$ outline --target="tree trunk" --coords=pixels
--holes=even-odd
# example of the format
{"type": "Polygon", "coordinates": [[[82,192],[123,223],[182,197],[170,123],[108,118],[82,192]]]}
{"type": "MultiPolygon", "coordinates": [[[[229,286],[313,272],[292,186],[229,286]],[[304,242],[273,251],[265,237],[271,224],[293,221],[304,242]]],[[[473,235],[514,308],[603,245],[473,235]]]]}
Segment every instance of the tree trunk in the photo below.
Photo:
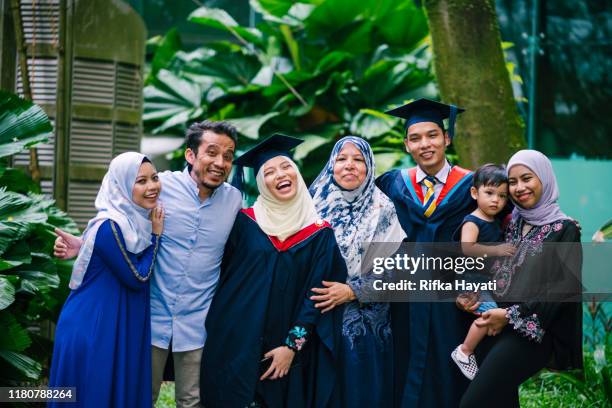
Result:
{"type": "Polygon", "coordinates": [[[457,129],[454,143],[461,164],[470,168],[475,168],[487,162],[505,163],[514,152],[525,147],[524,126],[516,107],[509,75],[507,70],[501,45],[500,33],[493,0],[426,0],[425,5],[433,46],[434,66],[442,101],[467,109],[457,121],[457,129]]]}

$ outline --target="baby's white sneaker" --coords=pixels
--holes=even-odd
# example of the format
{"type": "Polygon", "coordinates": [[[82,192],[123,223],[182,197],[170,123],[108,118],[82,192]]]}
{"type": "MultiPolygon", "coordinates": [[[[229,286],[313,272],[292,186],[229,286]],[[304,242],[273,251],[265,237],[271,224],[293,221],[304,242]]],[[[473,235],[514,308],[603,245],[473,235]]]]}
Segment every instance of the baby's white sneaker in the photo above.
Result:
{"type": "Polygon", "coordinates": [[[461,371],[466,378],[473,380],[478,371],[478,366],[474,354],[466,355],[461,349],[461,344],[452,351],[451,356],[452,359],[461,371]]]}

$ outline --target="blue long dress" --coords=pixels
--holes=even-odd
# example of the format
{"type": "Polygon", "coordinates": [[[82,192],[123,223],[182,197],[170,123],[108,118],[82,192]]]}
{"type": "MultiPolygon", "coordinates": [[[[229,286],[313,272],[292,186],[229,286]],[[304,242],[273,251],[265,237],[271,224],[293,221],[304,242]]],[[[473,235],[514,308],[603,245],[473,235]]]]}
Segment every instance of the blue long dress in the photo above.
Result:
{"type": "MultiPolygon", "coordinates": [[[[458,310],[454,303],[396,303],[391,303],[391,321],[393,334],[394,370],[394,406],[405,408],[423,407],[440,408],[457,407],[468,385],[468,380],[459,373],[449,357],[454,347],[461,343],[469,327],[469,315],[458,310]]],[[[437,207],[428,219],[424,214],[422,191],[415,178],[416,169],[390,171],[377,178],[376,185],[393,201],[401,225],[407,235],[406,242],[451,242],[453,234],[465,216],[475,209],[476,205],[469,192],[473,177],[472,173],[453,165],[444,188],[437,199],[437,207]]]]}
{"type": "MultiPolygon", "coordinates": [[[[151,358],[149,288],[148,280],[143,282],[135,277],[126,260],[127,256],[140,276],[147,277],[154,263],[159,241],[158,236],[152,234],[151,245],[138,256],[127,252],[121,231],[116,225],[117,237],[113,232],[110,220],[105,220],[98,230],[91,259],[81,285],[68,296],[60,315],[57,325],[49,385],[53,387],[76,387],[77,403],[69,405],[77,407],[151,407],[151,358]]],[[[66,405],[50,402],[48,407],[62,407],[66,405]]]]}
{"type": "MultiPolygon", "coordinates": [[[[392,406],[393,372],[393,349],[389,307],[389,303],[362,303],[356,300],[346,304],[343,319],[343,331],[341,346],[339,350],[341,367],[340,374],[342,389],[342,407],[388,407],[392,406]]],[[[365,284],[360,277],[354,277],[347,281],[359,299],[360,288],[365,284]]]]}

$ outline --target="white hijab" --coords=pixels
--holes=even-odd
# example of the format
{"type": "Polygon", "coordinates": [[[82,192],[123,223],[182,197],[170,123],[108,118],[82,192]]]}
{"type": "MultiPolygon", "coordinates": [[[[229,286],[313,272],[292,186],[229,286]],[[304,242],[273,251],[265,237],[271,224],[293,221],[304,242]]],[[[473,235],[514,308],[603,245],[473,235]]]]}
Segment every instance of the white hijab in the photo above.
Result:
{"type": "Polygon", "coordinates": [[[287,158],[290,163],[297,173],[297,193],[290,201],[281,201],[275,198],[266,185],[264,180],[263,171],[265,164],[261,166],[257,174],[256,178],[259,194],[253,206],[254,211],[257,223],[264,232],[270,236],[275,236],[282,241],[306,227],[317,221],[319,217],[316,211],[315,206],[297,166],[291,159],[287,158]]]}
{"type": "Polygon", "coordinates": [[[78,288],[81,284],[90,262],[98,229],[105,220],[109,219],[118,224],[126,244],[126,250],[137,255],[151,244],[152,225],[149,219],[150,210],[145,209],[135,204],[132,199],[132,191],[140,167],[146,156],[136,152],[127,152],[119,155],[111,161],[108,171],[104,177],[99,191],[95,201],[95,206],[98,211],[97,215],[90,220],[83,234],[83,242],[77,258],[74,264],[69,286],[73,290],[78,288]]]}

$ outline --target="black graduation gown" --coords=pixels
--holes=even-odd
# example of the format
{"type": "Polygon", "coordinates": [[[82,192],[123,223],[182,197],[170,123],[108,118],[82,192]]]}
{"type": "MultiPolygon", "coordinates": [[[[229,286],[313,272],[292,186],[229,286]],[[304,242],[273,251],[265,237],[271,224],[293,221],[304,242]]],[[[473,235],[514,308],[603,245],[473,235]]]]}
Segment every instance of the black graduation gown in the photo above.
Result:
{"type": "MultiPolygon", "coordinates": [[[[415,303],[391,303],[391,322],[394,339],[394,406],[407,408],[422,407],[442,408],[458,406],[462,396],[469,383],[454,365],[450,357],[452,350],[463,341],[472,320],[469,315],[458,310],[454,302],[440,303],[415,303]]],[[[393,202],[401,225],[407,236],[405,242],[451,242],[453,233],[461,223],[464,217],[477,207],[469,193],[474,173],[454,165],[437,200],[437,207],[428,219],[424,214],[422,189],[416,181],[416,168],[390,171],[377,178],[376,184],[393,202]]]]}
{"type": "Polygon", "coordinates": [[[248,208],[239,213],[227,243],[221,269],[219,285],[206,320],[207,339],[204,347],[201,370],[201,394],[203,405],[209,408],[243,408],[253,401],[257,392],[268,407],[324,407],[332,405],[336,380],[336,360],[341,331],[343,307],[335,308],[333,312],[321,314],[309,297],[313,294],[310,289],[321,286],[321,280],[344,282],[346,278],[346,266],[336,243],[333,231],[328,223],[313,224],[282,242],[265,234],[256,223],[253,210],[248,208]],[[296,325],[307,328],[309,334],[305,347],[296,353],[289,374],[282,379],[259,381],[263,369],[261,361],[265,353],[284,344],[289,330],[296,325]]]}

